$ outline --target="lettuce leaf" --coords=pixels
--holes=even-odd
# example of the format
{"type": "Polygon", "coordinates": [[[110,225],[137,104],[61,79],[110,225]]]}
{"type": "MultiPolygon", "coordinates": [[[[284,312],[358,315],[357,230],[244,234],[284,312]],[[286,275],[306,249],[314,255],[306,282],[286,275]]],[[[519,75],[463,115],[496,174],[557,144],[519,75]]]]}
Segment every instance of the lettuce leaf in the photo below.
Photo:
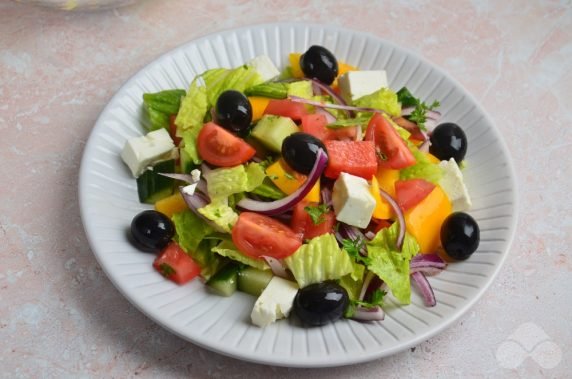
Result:
{"type": "Polygon", "coordinates": [[[284,259],[284,262],[293,274],[301,289],[310,284],[332,279],[338,279],[353,272],[353,266],[349,255],[339,247],[335,238],[332,234],[325,234],[311,239],[309,243],[303,245],[292,255],[284,259]]]}
{"type": "MultiPolygon", "coordinates": [[[[383,110],[393,116],[399,116],[401,113],[401,105],[399,102],[398,97],[396,93],[390,89],[386,88],[381,88],[381,89],[368,95],[366,95],[355,100],[353,105],[360,107],[369,107],[383,110]]],[[[369,112],[359,112],[358,118],[369,112]]]]}
{"type": "Polygon", "coordinates": [[[240,165],[229,168],[223,168],[215,169],[204,175],[207,182],[207,188],[209,196],[214,200],[219,199],[225,199],[234,194],[245,192],[250,192],[262,184],[266,175],[263,166],[258,163],[251,163],[247,165],[240,165]]]}
{"type": "Polygon", "coordinates": [[[214,200],[208,204],[204,207],[198,209],[199,213],[216,224],[222,232],[230,233],[234,225],[238,219],[238,214],[229,206],[226,198],[222,199],[214,200]]]}
{"type": "Polygon", "coordinates": [[[211,248],[219,241],[208,239],[215,231],[199,217],[189,210],[174,214],[172,218],[176,231],[175,241],[180,245],[182,249],[196,261],[201,268],[201,275],[206,279],[210,278],[221,266],[224,262],[220,257],[212,253],[211,248]]]}
{"type": "Polygon", "coordinates": [[[243,92],[247,89],[263,82],[255,67],[244,65],[233,69],[226,69],[222,68],[212,69],[205,72],[201,76],[205,84],[209,107],[214,106],[221,93],[227,90],[235,90],[243,92]]]}
{"type": "Polygon", "coordinates": [[[397,300],[403,304],[409,304],[411,292],[409,266],[411,258],[419,253],[419,246],[416,240],[410,235],[406,233],[404,242],[401,251],[397,251],[396,242],[399,229],[399,223],[394,223],[391,227],[383,229],[377,233],[373,240],[367,242],[368,261],[367,268],[374,273],[387,284],[393,295],[397,300]]]}
{"type": "Polygon", "coordinates": [[[179,110],[182,97],[185,96],[185,91],[181,89],[176,89],[172,90],[166,90],[155,93],[147,93],[143,94],[143,105],[149,117],[150,123],[148,130],[152,131],[164,128],[168,130],[169,126],[169,117],[176,114],[179,110]]]}
{"type": "Polygon", "coordinates": [[[266,177],[260,185],[250,192],[257,195],[264,197],[268,199],[277,200],[286,197],[286,194],[279,189],[270,179],[271,178],[266,177]]]}
{"type": "Polygon", "coordinates": [[[403,180],[418,178],[423,179],[435,184],[438,184],[443,175],[443,169],[437,164],[433,163],[428,159],[427,155],[411,144],[408,145],[416,160],[416,164],[405,168],[400,171],[400,179],[403,180]]]}
{"type": "Polygon", "coordinates": [[[187,95],[182,99],[175,123],[177,127],[177,134],[180,135],[183,131],[196,128],[202,128],[204,118],[208,110],[207,96],[205,86],[199,86],[198,79],[194,79],[189,88],[187,95]]]}
{"type": "Polygon", "coordinates": [[[222,256],[247,265],[261,270],[266,270],[270,269],[264,260],[260,259],[255,259],[247,256],[240,252],[236,246],[229,240],[224,240],[217,246],[212,248],[212,251],[222,256]]]}

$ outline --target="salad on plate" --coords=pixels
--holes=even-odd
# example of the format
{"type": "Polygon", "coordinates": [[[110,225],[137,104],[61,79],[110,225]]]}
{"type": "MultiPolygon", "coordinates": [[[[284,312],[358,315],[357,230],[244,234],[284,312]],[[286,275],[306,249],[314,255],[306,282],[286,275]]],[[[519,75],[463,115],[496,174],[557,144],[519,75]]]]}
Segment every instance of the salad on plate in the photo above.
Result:
{"type": "Polygon", "coordinates": [[[127,140],[120,156],[136,180],[139,200],[155,206],[134,216],[131,225],[132,243],[143,251],[157,254],[153,265],[160,274],[181,285],[199,277],[213,293],[228,297],[238,290],[257,297],[251,315],[253,324],[262,327],[293,314],[305,325],[318,326],[344,318],[366,321],[384,320],[384,300],[389,295],[404,306],[410,303],[412,284],[421,294],[427,307],[437,302],[427,277],[442,272],[450,261],[467,259],[479,247],[479,226],[467,212],[472,204],[461,174],[468,143],[462,128],[453,123],[439,123],[438,101],[427,103],[416,97],[408,88],[390,89],[385,70],[361,70],[338,60],[328,49],[316,44],[303,53],[290,53],[288,67],[281,73],[268,56],[258,56],[238,68],[213,68],[195,77],[188,89],[172,89],[142,95],[147,118],[144,123],[147,134],[127,140]]]}

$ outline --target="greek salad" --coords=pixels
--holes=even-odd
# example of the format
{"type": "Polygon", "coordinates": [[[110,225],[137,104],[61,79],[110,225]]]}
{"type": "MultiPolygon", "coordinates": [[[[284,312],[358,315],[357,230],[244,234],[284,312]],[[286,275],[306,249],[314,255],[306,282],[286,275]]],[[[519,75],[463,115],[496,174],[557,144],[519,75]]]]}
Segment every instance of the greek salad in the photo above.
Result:
{"type": "Polygon", "coordinates": [[[120,156],[137,182],[139,201],[155,206],[134,216],[131,225],[131,240],[140,250],[156,254],[153,266],[165,277],[181,285],[199,277],[213,293],[228,297],[238,290],[257,297],[251,315],[253,324],[262,327],[293,314],[307,326],[321,325],[344,318],[366,321],[383,320],[386,295],[405,305],[410,304],[412,287],[419,291],[428,307],[437,303],[427,276],[442,272],[450,261],[467,259],[479,246],[479,226],[467,212],[472,204],[461,173],[467,148],[467,138],[461,127],[453,123],[439,123],[438,101],[424,102],[406,88],[390,89],[385,70],[361,70],[338,60],[326,47],[314,45],[303,53],[289,54],[289,66],[281,73],[268,56],[259,56],[238,67],[211,69],[197,76],[187,89],[171,89],[143,95],[146,135],[127,140],[120,156]]]}

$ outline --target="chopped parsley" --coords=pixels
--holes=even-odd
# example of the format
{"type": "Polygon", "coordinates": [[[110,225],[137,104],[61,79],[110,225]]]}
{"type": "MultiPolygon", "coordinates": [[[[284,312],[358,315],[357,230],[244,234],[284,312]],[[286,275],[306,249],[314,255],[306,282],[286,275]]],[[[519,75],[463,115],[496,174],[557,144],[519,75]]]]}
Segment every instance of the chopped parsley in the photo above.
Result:
{"type": "Polygon", "coordinates": [[[349,239],[342,239],[342,245],[343,249],[358,263],[361,263],[367,266],[370,262],[369,258],[361,255],[360,251],[364,246],[364,239],[359,238],[355,240],[349,239]]]}
{"type": "Polygon", "coordinates": [[[330,211],[329,207],[325,204],[321,204],[317,206],[306,206],[304,209],[308,214],[312,220],[313,224],[318,225],[324,222],[326,220],[325,219],[324,215],[330,211]]]}
{"type": "Polygon", "coordinates": [[[175,274],[176,272],[169,264],[165,263],[161,263],[159,266],[159,270],[162,275],[167,278],[168,278],[175,274]]]}
{"type": "Polygon", "coordinates": [[[416,123],[420,129],[425,131],[426,129],[425,125],[427,112],[435,109],[440,105],[439,101],[435,100],[431,105],[428,105],[424,102],[413,96],[405,86],[397,92],[398,99],[401,103],[403,107],[416,107],[413,111],[407,118],[411,121],[416,123]]]}

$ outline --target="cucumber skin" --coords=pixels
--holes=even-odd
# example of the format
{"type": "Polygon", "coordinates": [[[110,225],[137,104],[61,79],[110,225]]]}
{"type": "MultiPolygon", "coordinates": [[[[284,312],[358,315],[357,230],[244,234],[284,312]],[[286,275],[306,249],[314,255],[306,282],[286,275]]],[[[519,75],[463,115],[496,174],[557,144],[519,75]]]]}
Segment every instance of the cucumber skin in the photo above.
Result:
{"type": "Polygon", "coordinates": [[[157,201],[172,195],[174,188],[175,180],[158,174],[159,173],[175,173],[175,160],[168,160],[166,161],[160,162],[153,166],[153,170],[146,170],[137,180],[137,188],[139,200],[142,203],[153,204],[157,201]]]}
{"type": "Polygon", "coordinates": [[[252,267],[248,267],[238,272],[238,290],[249,294],[258,297],[263,291],[274,275],[269,271],[258,270],[258,269],[252,267]]]}
{"type": "Polygon", "coordinates": [[[233,263],[229,263],[220,270],[207,281],[206,284],[210,290],[221,296],[228,297],[232,295],[237,290],[238,276],[242,268],[242,265],[233,263]]]}

